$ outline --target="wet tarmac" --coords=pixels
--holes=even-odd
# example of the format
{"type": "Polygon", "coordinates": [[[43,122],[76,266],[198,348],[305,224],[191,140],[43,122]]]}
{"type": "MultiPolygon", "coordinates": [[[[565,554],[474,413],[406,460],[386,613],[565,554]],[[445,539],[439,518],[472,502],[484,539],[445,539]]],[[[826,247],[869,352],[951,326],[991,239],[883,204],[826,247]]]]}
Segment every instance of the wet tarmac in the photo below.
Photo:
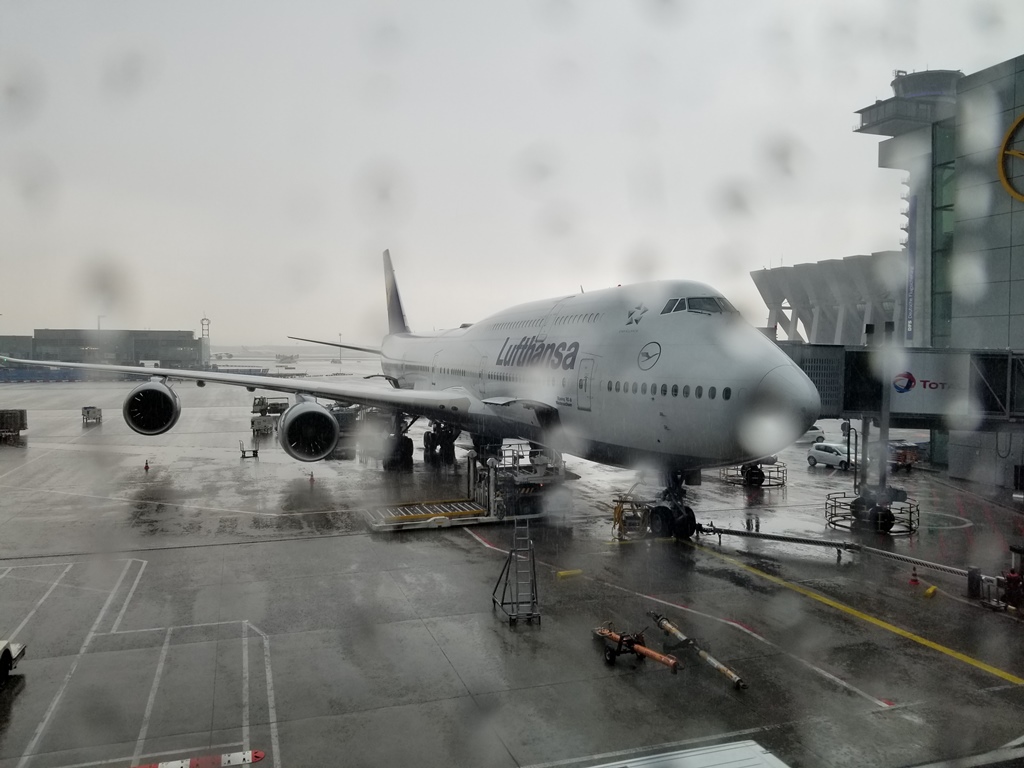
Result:
{"type": "MultiPolygon", "coordinates": [[[[239,440],[249,446],[250,393],[231,387],[177,385],[185,410],[172,432],[152,439],[134,434],[119,418],[126,383],[0,384],[0,408],[28,408],[29,428],[18,445],[0,444],[0,636],[28,644],[28,654],[0,693],[0,768],[142,764],[255,749],[266,752],[263,766],[585,766],[688,747],[753,738],[791,766],[907,766],[997,750],[1024,751],[1024,624],[967,599],[963,580],[922,570],[913,586],[909,565],[880,557],[753,539],[705,537],[690,543],[640,538],[619,543],[611,535],[612,496],[632,486],[636,474],[568,458],[574,511],[533,526],[543,622],[510,627],[490,600],[512,533],[503,525],[370,534],[360,510],[380,503],[462,496],[467,475],[463,450],[454,469],[416,465],[412,474],[390,474],[360,461],[296,462],[266,439],[257,460],[239,458],[239,440]],[[662,649],[650,610],[665,614],[750,685],[743,691],[684,649],[680,673],[626,656],[607,666],[591,631],[606,622],[623,631],[644,631],[653,648],[662,649]],[[83,427],[79,410],[86,404],[103,408],[103,424],[83,427]]],[[[824,494],[852,488],[849,473],[806,466],[804,445],[780,453],[788,468],[788,487],[757,492],[721,482],[713,471],[689,495],[699,521],[730,528],[849,541],[921,559],[997,573],[1010,567],[1009,545],[1021,539],[1024,519],[1005,497],[919,470],[897,480],[921,505],[921,528],[910,537],[832,531],[824,525],[824,494]]]]}

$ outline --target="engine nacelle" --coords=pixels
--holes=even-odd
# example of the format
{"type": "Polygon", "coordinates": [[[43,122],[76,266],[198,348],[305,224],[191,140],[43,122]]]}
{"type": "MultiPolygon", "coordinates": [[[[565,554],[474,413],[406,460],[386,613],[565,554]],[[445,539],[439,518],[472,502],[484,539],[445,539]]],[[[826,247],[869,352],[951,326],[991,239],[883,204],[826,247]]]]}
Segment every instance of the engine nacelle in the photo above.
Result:
{"type": "Polygon", "coordinates": [[[157,435],[165,433],[175,425],[181,413],[180,402],[175,392],[167,385],[161,381],[150,381],[135,388],[126,398],[123,405],[123,415],[127,424],[136,432],[145,435],[157,435]]]}
{"type": "Polygon", "coordinates": [[[310,462],[321,460],[332,454],[339,440],[340,434],[339,424],[333,415],[324,407],[315,402],[307,401],[290,406],[281,416],[278,425],[278,439],[286,453],[297,460],[310,462]]]}

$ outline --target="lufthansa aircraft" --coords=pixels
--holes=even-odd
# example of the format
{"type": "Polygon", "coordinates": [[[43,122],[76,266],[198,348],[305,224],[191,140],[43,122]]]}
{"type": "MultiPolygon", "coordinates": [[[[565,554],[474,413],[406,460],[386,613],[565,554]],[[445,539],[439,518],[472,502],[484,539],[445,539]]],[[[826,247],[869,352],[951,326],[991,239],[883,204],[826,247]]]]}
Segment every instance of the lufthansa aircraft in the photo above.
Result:
{"type": "MultiPolygon", "coordinates": [[[[388,409],[396,414],[394,451],[412,456],[411,441],[402,434],[412,418],[425,417],[435,424],[427,443],[451,446],[460,429],[468,431],[479,449],[508,438],[521,438],[597,462],[624,467],[643,466],[663,471],[670,489],[678,490],[684,480],[698,482],[701,468],[747,463],[792,443],[819,417],[820,398],[810,379],[776,345],[744,321],[723,295],[704,284],[686,281],[650,282],[554,298],[515,306],[458,329],[426,334],[411,333],[406,323],[388,251],[383,252],[389,329],[381,348],[352,347],[380,355],[383,374],[392,387],[199,371],[0,358],[13,363],[120,372],[150,377],[127,396],[122,412],[130,428],[144,435],[160,435],[174,426],[180,414],[180,401],[167,378],[213,382],[295,394],[295,402],[279,419],[279,439],[286,453],[301,461],[317,461],[332,454],[339,438],[338,422],[317,398],[388,409]]],[[[695,525],[692,511],[676,503],[670,519],[656,519],[664,532],[690,535],[695,525]]]]}

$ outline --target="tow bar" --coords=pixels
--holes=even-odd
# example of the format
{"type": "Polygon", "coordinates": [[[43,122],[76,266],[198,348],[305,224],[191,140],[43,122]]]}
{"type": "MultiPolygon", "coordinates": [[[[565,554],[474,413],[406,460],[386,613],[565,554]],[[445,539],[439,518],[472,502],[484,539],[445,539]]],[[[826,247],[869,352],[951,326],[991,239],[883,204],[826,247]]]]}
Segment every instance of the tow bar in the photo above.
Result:
{"type": "Polygon", "coordinates": [[[745,689],[749,686],[734,672],[718,661],[708,653],[698,647],[693,639],[689,638],[673,623],[666,617],[653,611],[648,611],[647,615],[652,618],[660,629],[667,635],[675,639],[671,646],[668,642],[664,642],[664,650],[675,650],[685,647],[694,649],[700,658],[731,681],[736,689],[745,689]]]}
{"type": "Polygon", "coordinates": [[[659,653],[647,647],[643,632],[628,634],[620,634],[612,630],[610,622],[605,626],[593,629],[595,637],[606,641],[604,655],[606,663],[610,665],[614,664],[617,657],[627,653],[636,655],[641,662],[645,657],[669,667],[673,675],[677,673],[680,663],[675,657],[659,653]],[[609,641],[615,645],[608,645],[609,641]]]}

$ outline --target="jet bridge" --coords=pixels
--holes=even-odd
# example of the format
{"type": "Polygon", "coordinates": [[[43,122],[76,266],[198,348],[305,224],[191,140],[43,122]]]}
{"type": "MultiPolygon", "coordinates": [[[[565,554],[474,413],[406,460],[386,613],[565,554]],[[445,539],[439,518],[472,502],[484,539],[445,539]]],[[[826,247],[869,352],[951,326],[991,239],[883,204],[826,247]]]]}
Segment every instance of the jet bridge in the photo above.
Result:
{"type": "Polygon", "coordinates": [[[882,382],[891,387],[890,426],[898,428],[947,429],[971,429],[979,431],[1024,430],[1024,352],[1007,351],[889,347],[887,360],[883,347],[851,347],[780,342],[779,346],[802,368],[818,389],[822,402],[821,418],[878,418],[882,411],[882,382]]]}

